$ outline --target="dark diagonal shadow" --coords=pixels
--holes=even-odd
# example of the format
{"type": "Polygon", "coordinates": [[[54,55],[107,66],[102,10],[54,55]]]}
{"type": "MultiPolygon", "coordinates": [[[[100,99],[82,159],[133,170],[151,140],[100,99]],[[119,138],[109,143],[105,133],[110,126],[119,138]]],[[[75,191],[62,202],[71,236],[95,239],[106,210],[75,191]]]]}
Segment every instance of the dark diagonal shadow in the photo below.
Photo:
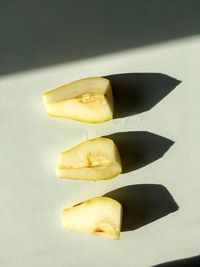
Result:
{"type": "Polygon", "coordinates": [[[157,160],[162,157],[165,153],[174,143],[172,140],[166,138],[152,133],[147,131],[133,131],[129,132],[120,132],[105,136],[106,137],[112,139],[118,148],[122,160],[123,174],[143,167],[157,160]]]}
{"type": "Polygon", "coordinates": [[[123,74],[119,74],[111,75],[104,77],[109,79],[113,90],[114,102],[114,118],[119,118],[133,115],[144,112],[149,110],[165,97],[168,94],[178,85],[182,82],[167,75],[160,73],[125,73],[123,74]]]}
{"type": "Polygon", "coordinates": [[[178,260],[173,261],[160,264],[152,266],[155,267],[199,267],[200,265],[200,256],[194,256],[196,257],[192,257],[178,260]]]}
{"type": "Polygon", "coordinates": [[[122,204],[123,208],[123,218],[122,231],[131,231],[148,224],[167,215],[168,214],[178,210],[178,206],[169,192],[164,186],[157,184],[140,184],[138,185],[132,185],[119,188],[104,195],[104,196],[113,198],[122,204]]]}
{"type": "Polygon", "coordinates": [[[32,1],[20,0],[20,5],[18,1],[1,1],[0,16],[0,31],[1,35],[0,48],[0,75],[40,67],[69,62],[76,60],[102,55],[148,45],[155,44],[171,40],[176,40],[183,37],[195,36],[200,33],[200,22],[199,15],[200,3],[198,0],[150,1],[143,0],[137,1],[130,0],[122,1],[108,0],[94,1],[70,1],[63,0],[56,2],[52,0],[47,1],[32,1]]]}

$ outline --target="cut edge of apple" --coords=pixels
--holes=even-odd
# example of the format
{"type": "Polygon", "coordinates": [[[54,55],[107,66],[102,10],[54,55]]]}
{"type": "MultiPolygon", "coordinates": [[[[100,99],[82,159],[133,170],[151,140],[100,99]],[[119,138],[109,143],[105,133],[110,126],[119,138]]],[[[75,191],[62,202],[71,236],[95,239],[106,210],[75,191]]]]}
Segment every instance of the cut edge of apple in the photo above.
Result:
{"type": "MultiPolygon", "coordinates": [[[[64,180],[69,179],[73,180],[90,181],[99,181],[112,179],[116,177],[122,173],[122,166],[120,154],[118,149],[116,145],[112,139],[104,137],[96,137],[96,138],[85,140],[87,141],[82,142],[79,144],[64,151],[60,152],[58,158],[56,168],[56,176],[60,179],[64,180]],[[66,154],[64,153],[73,152],[73,150],[77,149],[88,142],[89,143],[94,141],[99,141],[99,140],[112,143],[114,149],[115,159],[118,169],[116,167],[116,172],[113,172],[112,174],[105,176],[101,178],[83,178],[85,177],[79,178],[67,178],[62,175],[60,171],[62,169],[66,169],[62,166],[61,161],[62,163],[62,157],[66,154]]],[[[87,168],[87,167],[88,166],[84,167],[87,168]]]]}
{"type": "Polygon", "coordinates": [[[44,92],[42,95],[43,103],[47,111],[48,116],[51,117],[62,118],[71,120],[75,120],[81,122],[89,123],[93,124],[105,122],[113,119],[114,108],[113,101],[113,97],[112,88],[110,82],[107,78],[101,77],[86,77],[88,78],[83,78],[79,80],[75,81],[69,83],[55,88],[49,91],[44,92]],[[105,116],[101,118],[96,118],[93,120],[89,119],[85,116],[84,118],[81,118],[77,116],[74,116],[68,117],[64,115],[58,114],[54,114],[53,112],[49,112],[48,104],[50,103],[54,103],[54,101],[50,101],[47,97],[52,94],[59,90],[65,89],[66,91],[66,87],[69,87],[77,83],[79,83],[90,80],[100,80],[98,79],[104,80],[107,84],[106,93],[104,97],[105,98],[110,111],[109,115],[105,116]]]}
{"type": "MultiPolygon", "coordinates": [[[[120,238],[120,234],[121,230],[123,215],[123,208],[121,204],[117,201],[109,197],[101,196],[97,197],[95,197],[79,203],[75,204],[71,206],[65,207],[61,210],[61,217],[62,227],[70,231],[82,232],[83,233],[88,233],[99,236],[107,237],[112,239],[117,240],[120,238]],[[78,207],[82,209],[87,209],[87,205],[97,202],[97,201],[101,201],[105,202],[105,208],[103,209],[105,213],[109,210],[107,214],[107,219],[105,214],[104,215],[101,214],[96,212],[97,210],[92,212],[94,213],[89,217],[88,218],[90,224],[93,219],[94,219],[95,223],[98,225],[94,225],[90,228],[92,229],[87,229],[88,226],[86,225],[86,229],[76,229],[76,226],[72,226],[70,227],[66,221],[65,214],[72,211],[78,207]],[[92,215],[94,215],[98,216],[98,213],[102,217],[102,221],[92,217],[92,215]],[[115,221],[116,218],[109,218],[110,214],[115,214],[117,218],[117,220],[115,221]],[[112,213],[112,210],[116,211],[114,212],[116,213],[112,213]],[[107,205],[109,203],[110,207],[107,205]],[[115,224],[114,226],[111,224],[115,224]]],[[[81,220],[81,214],[83,217],[83,213],[80,213],[80,215],[79,219],[81,220]]],[[[76,221],[73,223],[76,224],[76,221]]]]}

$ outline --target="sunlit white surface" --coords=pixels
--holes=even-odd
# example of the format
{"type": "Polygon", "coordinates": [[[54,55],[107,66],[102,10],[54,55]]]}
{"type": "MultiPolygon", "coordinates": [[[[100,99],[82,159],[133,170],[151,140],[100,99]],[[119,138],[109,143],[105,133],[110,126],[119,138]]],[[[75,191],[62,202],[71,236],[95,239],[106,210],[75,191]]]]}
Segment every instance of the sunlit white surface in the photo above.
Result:
{"type": "Polygon", "coordinates": [[[199,253],[200,241],[200,215],[199,208],[200,196],[199,169],[200,147],[200,126],[199,122],[200,112],[199,104],[200,100],[199,80],[200,74],[200,37],[196,36],[147,47],[124,51],[118,53],[55,66],[18,73],[0,77],[0,139],[1,143],[0,156],[0,219],[1,223],[0,232],[0,265],[8,267],[29,266],[46,267],[63,266],[78,267],[92,266],[107,267],[136,266],[145,267],[172,260],[192,256],[199,253]],[[113,120],[106,123],[95,125],[88,125],[62,119],[48,118],[42,103],[41,94],[45,91],[74,80],[90,76],[100,76],[128,72],[157,72],[166,74],[182,81],[174,90],[149,111],[135,116],[113,120]],[[60,221],[60,209],[67,204],[78,202],[98,195],[102,195],[109,191],[122,186],[143,183],[152,183],[164,185],[172,195],[179,207],[178,211],[134,231],[122,232],[119,242],[84,234],[69,232],[62,229],[60,221]],[[61,181],[56,178],[55,167],[58,152],[77,144],[89,138],[121,131],[136,131],[139,130],[149,131],[173,140],[175,143],[162,158],[145,167],[133,172],[122,175],[112,180],[95,183],[75,181],[61,181]]]}

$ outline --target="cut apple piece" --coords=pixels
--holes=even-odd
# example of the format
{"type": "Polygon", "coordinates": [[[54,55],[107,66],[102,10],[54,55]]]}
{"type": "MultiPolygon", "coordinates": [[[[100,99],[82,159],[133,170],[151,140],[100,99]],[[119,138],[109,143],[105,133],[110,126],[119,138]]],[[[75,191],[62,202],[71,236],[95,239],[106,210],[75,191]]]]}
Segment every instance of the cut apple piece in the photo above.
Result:
{"type": "Polygon", "coordinates": [[[94,181],[101,180],[110,179],[118,175],[122,172],[122,169],[120,157],[117,147],[111,139],[99,137],[94,139],[88,140],[69,150],[60,153],[57,164],[56,168],[56,172],[58,177],[66,179],[87,180],[94,181]]]}
{"type": "Polygon", "coordinates": [[[62,221],[63,227],[69,230],[88,233],[94,234],[107,237],[114,239],[119,239],[120,232],[122,220],[122,205],[114,199],[106,197],[96,197],[69,208],[64,208],[62,212],[62,221]]]}
{"type": "Polygon", "coordinates": [[[57,117],[67,118],[79,121],[91,123],[96,123],[103,122],[109,120],[113,118],[113,99],[111,86],[109,80],[105,78],[99,77],[90,77],[92,78],[87,78],[76,81],[57,88],[48,92],[43,94],[43,101],[47,111],[50,116],[57,117]]]}

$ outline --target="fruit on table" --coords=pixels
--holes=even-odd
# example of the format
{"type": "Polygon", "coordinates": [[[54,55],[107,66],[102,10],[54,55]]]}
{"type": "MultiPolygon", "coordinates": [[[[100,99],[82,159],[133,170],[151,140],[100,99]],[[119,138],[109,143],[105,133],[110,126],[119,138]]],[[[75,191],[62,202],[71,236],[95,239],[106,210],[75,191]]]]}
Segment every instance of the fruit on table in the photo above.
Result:
{"type": "Polygon", "coordinates": [[[94,234],[96,235],[108,237],[114,239],[119,239],[120,232],[122,220],[122,205],[114,199],[107,197],[96,197],[76,205],[72,207],[62,209],[62,221],[63,227],[69,230],[88,233],[94,234]]]}
{"type": "Polygon", "coordinates": [[[43,102],[49,115],[49,116],[67,118],[79,121],[91,123],[98,123],[103,122],[109,120],[113,118],[113,102],[112,89],[109,80],[105,78],[99,77],[90,77],[73,82],[57,88],[43,94],[43,102]]]}
{"type": "Polygon", "coordinates": [[[111,139],[99,137],[100,138],[91,139],[84,142],[64,152],[60,153],[57,164],[56,169],[56,173],[59,178],[67,179],[86,180],[94,181],[101,180],[110,179],[118,175],[122,172],[122,167],[119,153],[117,147],[111,139]]]}

